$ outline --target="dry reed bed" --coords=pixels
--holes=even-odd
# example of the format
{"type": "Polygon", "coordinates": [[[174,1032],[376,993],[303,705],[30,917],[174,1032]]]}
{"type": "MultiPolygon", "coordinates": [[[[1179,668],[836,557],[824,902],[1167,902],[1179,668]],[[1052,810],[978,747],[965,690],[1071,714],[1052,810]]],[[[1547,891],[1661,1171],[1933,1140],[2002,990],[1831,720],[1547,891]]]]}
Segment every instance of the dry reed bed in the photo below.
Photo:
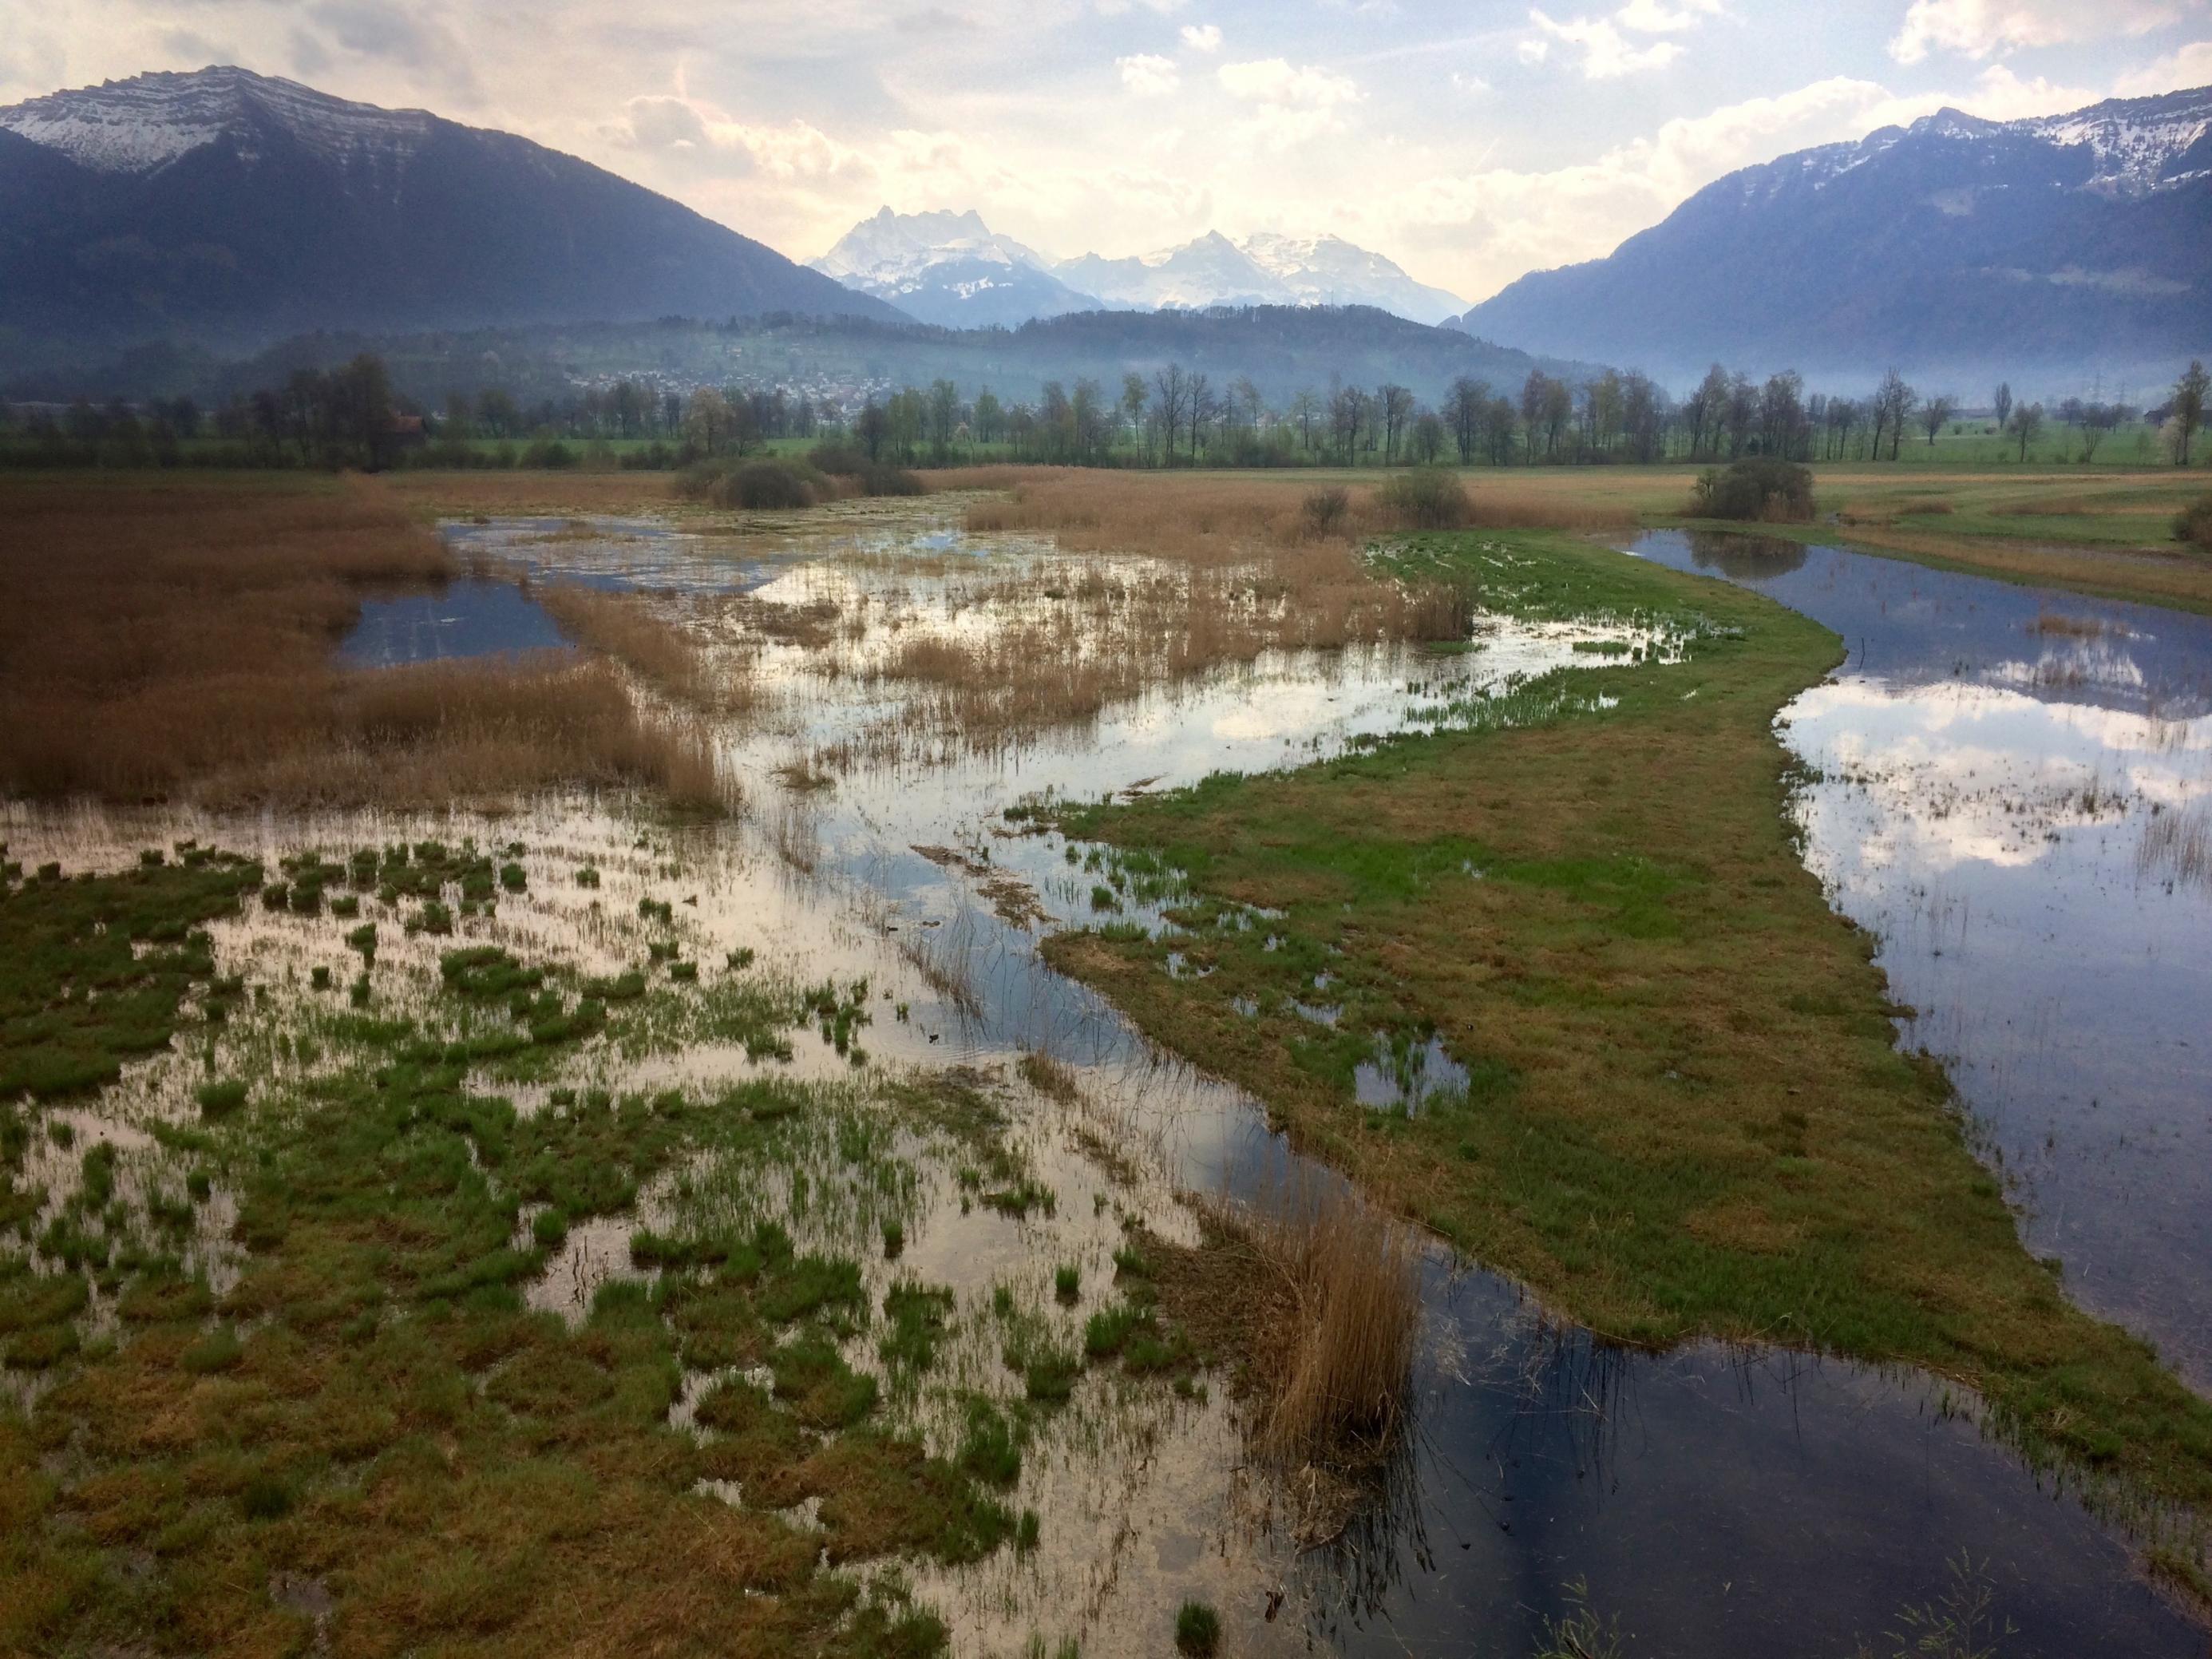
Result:
{"type": "Polygon", "coordinates": [[[710,661],[702,643],[679,623],[656,613],[654,599],[643,593],[612,593],[577,584],[563,583],[533,589],[533,596],[566,634],[595,651],[616,659],[665,697],[726,719],[753,713],[761,699],[749,655],[725,651],[710,661]]]}
{"type": "Polygon", "coordinates": [[[696,808],[724,799],[703,737],[674,725],[641,719],[614,670],[563,654],[369,671],[340,669],[331,653],[368,594],[439,584],[454,574],[447,549],[379,483],[355,478],[337,485],[258,487],[201,482],[143,487],[12,480],[0,505],[14,529],[0,559],[10,600],[0,614],[0,791],[23,796],[191,797],[209,805],[429,805],[492,799],[556,784],[655,785],[696,808]]]}
{"type": "MultiPolygon", "coordinates": [[[[1000,468],[934,475],[947,488],[1012,487],[1012,495],[972,502],[963,516],[970,532],[1046,537],[1062,552],[1122,556],[1085,562],[1038,561],[948,590],[942,607],[948,618],[972,608],[988,608],[996,625],[953,635],[921,630],[850,671],[924,690],[860,739],[823,750],[822,762],[841,767],[935,743],[987,750],[1030,739],[1056,726],[1082,722],[1158,684],[1172,683],[1279,649],[1337,649],[1395,641],[1465,638],[1474,617],[1466,592],[1447,584],[1401,582],[1376,574],[1360,551],[1370,536],[1396,526],[1367,492],[1348,492],[1344,509],[1322,528],[1299,492],[1274,481],[1189,480],[1164,475],[1000,468]]],[[[1546,520],[1610,522],[1613,516],[1544,503],[1546,520]]],[[[1500,522],[1528,516],[1523,508],[1501,509],[1500,522]]],[[[826,617],[815,642],[830,642],[826,617]]]]}

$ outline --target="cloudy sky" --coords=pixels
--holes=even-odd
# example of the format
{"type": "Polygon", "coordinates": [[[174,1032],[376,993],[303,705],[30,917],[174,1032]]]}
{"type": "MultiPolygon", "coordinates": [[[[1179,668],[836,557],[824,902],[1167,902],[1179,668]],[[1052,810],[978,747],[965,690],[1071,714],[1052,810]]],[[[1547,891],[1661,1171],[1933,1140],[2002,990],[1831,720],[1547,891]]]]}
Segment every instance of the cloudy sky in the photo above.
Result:
{"type": "Polygon", "coordinates": [[[2212,0],[0,0],[0,103],[144,70],[231,62],[353,97],[521,132],[664,191],[797,258],[812,257],[873,210],[978,209],[991,224],[1053,254],[1143,252],[1211,229],[1337,233],[1392,256],[1418,276],[1478,301],[1527,270],[1601,255],[1727,170],[1953,106],[1997,118],[2060,111],[2107,96],[2212,83],[2212,0]]]}

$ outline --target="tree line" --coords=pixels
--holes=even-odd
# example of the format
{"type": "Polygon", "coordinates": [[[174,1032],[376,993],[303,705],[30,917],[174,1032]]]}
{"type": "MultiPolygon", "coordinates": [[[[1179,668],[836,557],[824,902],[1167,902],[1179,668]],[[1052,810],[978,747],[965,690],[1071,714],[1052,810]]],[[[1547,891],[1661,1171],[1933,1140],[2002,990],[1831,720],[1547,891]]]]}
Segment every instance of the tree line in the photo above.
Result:
{"type": "MultiPolygon", "coordinates": [[[[908,465],[970,459],[979,449],[1020,461],[1082,465],[1227,466],[1437,464],[1519,465],[1731,462],[1754,457],[1798,462],[1899,461],[1909,443],[1935,444],[1966,416],[1959,396],[1917,391],[1893,368],[1863,398],[1811,392],[1794,370],[1757,380],[1716,364],[1690,393],[1677,399],[1644,374],[1611,370],[1577,384],[1535,369],[1516,387],[1461,376],[1433,406],[1399,383],[1304,389],[1272,404],[1248,376],[1221,383],[1172,362],[1150,374],[1126,373],[1116,394],[1094,379],[1046,382],[1039,399],[1004,404],[987,387],[967,401],[949,379],[869,402],[854,424],[871,458],[908,465]]],[[[2143,410],[2125,400],[2069,398],[2051,410],[1999,384],[1976,422],[2015,443],[2022,462],[2053,423],[2068,429],[2086,462],[2115,430],[2141,420],[2155,428],[2170,459],[2186,466],[2203,418],[2208,379],[2202,362],[2191,362],[2163,404],[2143,410]]]]}
{"type": "MultiPolygon", "coordinates": [[[[239,396],[210,414],[185,398],[40,414],[20,424],[32,444],[9,448],[15,459],[162,465],[183,459],[184,445],[208,433],[231,441],[246,464],[380,467],[396,464],[673,466],[751,452],[776,439],[848,439],[876,465],[947,465],[988,457],[1054,465],[1243,467],[1458,463],[1491,466],[1731,462],[1753,457],[1799,462],[1899,461],[1908,444],[1933,445],[1965,416],[1958,396],[1917,391],[1893,368],[1863,398],[1811,392],[1794,370],[1757,380],[1717,365],[1679,399],[1643,373],[1609,370],[1576,384],[1536,368],[1515,387],[1462,375],[1432,405],[1396,381],[1366,387],[1337,380],[1271,401],[1249,375],[1217,380],[1172,362],[1149,373],[1125,372],[1117,389],[1091,378],[1045,381],[1037,398],[1003,400],[986,386],[969,398],[950,378],[872,398],[848,416],[781,386],[665,388],[633,376],[523,405],[500,388],[448,394],[441,410],[424,411],[396,397],[383,362],[366,354],[335,369],[296,369],[283,384],[239,396]],[[611,441],[644,441],[617,456],[611,441]]],[[[2051,409],[2000,384],[1973,421],[2015,445],[2022,462],[2055,422],[2088,462],[2116,429],[2143,421],[2176,464],[2190,465],[2209,390],[2203,363],[2192,361],[2162,404],[2145,410],[2122,398],[2067,398],[2051,409]]]]}

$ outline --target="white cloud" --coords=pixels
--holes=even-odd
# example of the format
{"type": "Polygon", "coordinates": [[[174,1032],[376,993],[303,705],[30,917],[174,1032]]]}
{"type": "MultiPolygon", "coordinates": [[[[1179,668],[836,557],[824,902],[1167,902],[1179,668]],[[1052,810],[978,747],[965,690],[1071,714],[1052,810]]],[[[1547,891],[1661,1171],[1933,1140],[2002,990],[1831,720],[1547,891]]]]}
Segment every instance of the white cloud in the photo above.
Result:
{"type": "Polygon", "coordinates": [[[1550,41],[1543,37],[1528,37],[1517,42],[1516,55],[1522,64],[1535,65],[1546,62],[1549,57],[1550,41]]]}
{"type": "Polygon", "coordinates": [[[1214,24],[1185,25],[1180,30],[1180,38],[1184,46],[1194,51],[1210,53],[1218,50],[1223,42],[1222,30],[1214,24]]]}
{"type": "Polygon", "coordinates": [[[1348,77],[1312,65],[1294,67],[1283,58],[1224,64],[1218,72],[1218,82],[1231,95],[1242,100],[1324,109],[1358,100],[1358,84],[1348,77]]]}
{"type": "Polygon", "coordinates": [[[1139,97],[1161,96],[1173,92],[1179,87],[1179,72],[1174,61],[1167,58],[1147,53],[1117,58],[1115,64],[1122,86],[1130,93],[1139,97]]]}
{"type": "Polygon", "coordinates": [[[2148,96],[2184,88],[2212,84],[2212,40],[2192,42],[2136,71],[2121,76],[2113,87],[2115,94],[2121,96],[2148,96]]]}
{"type": "Polygon", "coordinates": [[[1230,95],[1249,106],[1249,112],[1237,125],[1237,135],[1266,149],[1285,149],[1325,134],[1346,131],[1342,110],[1359,98],[1358,84],[1347,76],[1314,65],[1294,66],[1282,58],[1224,64],[1218,72],[1218,82],[1230,95]]]}
{"type": "Polygon", "coordinates": [[[1671,8],[1662,0],[1631,0],[1614,14],[1614,21],[1623,27],[1642,33],[1676,33],[1695,27],[1706,17],[1720,14],[1722,0],[1684,0],[1681,5],[1671,8]]]}
{"type": "Polygon", "coordinates": [[[1677,41],[1663,40],[1641,46],[1632,44],[1611,20],[1579,17],[1565,22],[1557,21],[1541,10],[1531,10],[1530,20],[1553,39],[1582,50],[1581,69],[1585,78],[1592,81],[1613,79],[1665,66],[1683,54],[1683,48],[1677,41]]]}
{"type": "Polygon", "coordinates": [[[1978,58],[2014,48],[2047,46],[2116,34],[2138,36],[2179,20],[2186,0],[1914,0],[1889,48],[1896,60],[1909,64],[1923,61],[1933,51],[1951,51],[1978,58]]]}
{"type": "Polygon", "coordinates": [[[1449,75],[1449,84],[1457,91],[1471,96],[1487,95],[1492,89],[1491,83],[1480,76],[1455,70],[1449,75]]]}

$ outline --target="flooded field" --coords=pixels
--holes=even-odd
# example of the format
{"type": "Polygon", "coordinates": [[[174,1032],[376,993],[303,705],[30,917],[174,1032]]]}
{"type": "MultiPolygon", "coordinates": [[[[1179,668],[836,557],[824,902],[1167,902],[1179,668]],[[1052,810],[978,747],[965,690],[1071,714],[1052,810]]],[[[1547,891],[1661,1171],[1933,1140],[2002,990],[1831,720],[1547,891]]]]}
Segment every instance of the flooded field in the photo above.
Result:
{"type": "Polygon", "coordinates": [[[2212,619],[2006,584],[1842,550],[1759,538],[1658,532],[1636,544],[1642,556],[1753,586],[1841,634],[1850,655],[1838,674],[1784,711],[1785,740],[1814,775],[1798,799],[1809,861],[1842,910],[1875,934],[1897,1000],[1912,1008],[1899,1040],[1942,1057],[1987,1139],[1987,1155],[2008,1180],[2030,1247],[2060,1267],[2068,1292],[2087,1307],[2142,1334],[2201,1390],[2212,1383],[2212,885],[2203,851],[2212,817],[2212,619]]]}
{"type": "MultiPolygon", "coordinates": [[[[752,1397],[848,1386],[948,1462],[987,1467],[1000,1419],[1025,1425],[1016,1468],[993,1478],[1012,1541],[855,1571],[945,1618],[957,1654],[1155,1654],[1185,1599],[1220,1607],[1232,1652],[1590,1652],[1616,1618],[1625,1653],[1859,1652],[1915,1610],[1987,1595],[2008,1654],[2198,1655],[2205,1643],[2064,1481],[2027,1468],[1941,1382],[1784,1352],[1700,1345],[1662,1357],[1615,1349],[1557,1322],[1500,1279],[1427,1252],[1412,1428],[1376,1495],[1349,1513],[1251,1460],[1226,1377],[1124,1346],[1143,1273],[1129,1240],[1195,1241],[1200,1207],[1319,1183],[1248,1097],[1146,1044],[1099,998],[1045,965],[1038,942],[1068,926],[1164,929],[1176,873],[1031,830],[1029,808],[1309,763],[1396,732],[1528,720],[1537,677],[1624,655],[1668,662],[1682,640],[1629,620],[1534,624],[1478,617],[1468,649],[1261,647],[1184,674],[1161,673],[1146,595],[1183,578],[1141,559],[1065,556],[1041,540],[969,535],[924,507],[902,522],[729,538],[634,521],[516,520],[451,527],[477,573],[420,611],[367,616],[349,650],[373,661],[495,649],[545,588],[581,583],[683,629],[731,685],[713,727],[716,768],[745,815],[694,827],[645,824],[580,799],[506,816],[243,816],[9,809],[9,858],[109,870],[187,842],[280,861],[428,843],[506,850],[496,906],[435,933],[375,908],[378,1012],[432,1006],[444,949],[488,946],[613,984],[650,949],[656,987],[675,980],[663,1024],[539,1074],[483,1071],[524,1120],[568,1121],[605,1091],[720,1091],[769,1078],[816,1091],[765,1164],[712,1152],[641,1181],[629,1206],[563,1231],[529,1302],[580,1322],[615,1284],[657,1285],[692,1239],[781,1233],[793,1258],[855,1264],[835,1356],[688,1349],[672,1420],[732,1441],[752,1397]],[[979,708],[961,666],[1019,646],[1055,677],[1028,703],[979,708]],[[1562,1646],[1587,1607],[1591,1640],[1562,1646]]],[[[1790,710],[1790,743],[1822,775],[1802,797],[1809,857],[1846,912],[1877,932],[1914,1041],[1946,1056],[2021,1192],[2029,1237],[2087,1304],[2146,1331],[2203,1382],[2204,1049],[2176,1049],[2212,1003],[2206,892],[2169,834],[2210,792],[2202,624],[2069,600],[2077,631],[2051,625],[2035,595],[1818,550],[1786,572],[1744,563],[1779,555],[1650,537],[1644,555],[1769,586],[1852,640],[1850,668],[1790,710]]],[[[180,1178],[150,1126],[179,1119],[211,1074],[311,1075],[318,1061],[277,1012],[240,1018],[215,1052],[137,1061],[37,1155],[58,1208],[88,1146],[157,1182],[180,1178]]],[[[219,971],[300,996],[353,975],[346,923],[268,904],[210,927],[219,971]]],[[[1443,1045],[1378,1042],[1357,1086],[1372,1109],[1413,1112],[1468,1084],[1443,1045]]],[[[775,1513],[841,1537],[836,1491],[804,1494],[775,1513]]],[[[198,1236],[211,1281],[232,1275],[220,1192],[198,1236]]],[[[1300,1012],[1336,1023],[1324,972],[1300,1012]]],[[[757,1471],[716,1495],[760,1502],[757,1471]]]]}

